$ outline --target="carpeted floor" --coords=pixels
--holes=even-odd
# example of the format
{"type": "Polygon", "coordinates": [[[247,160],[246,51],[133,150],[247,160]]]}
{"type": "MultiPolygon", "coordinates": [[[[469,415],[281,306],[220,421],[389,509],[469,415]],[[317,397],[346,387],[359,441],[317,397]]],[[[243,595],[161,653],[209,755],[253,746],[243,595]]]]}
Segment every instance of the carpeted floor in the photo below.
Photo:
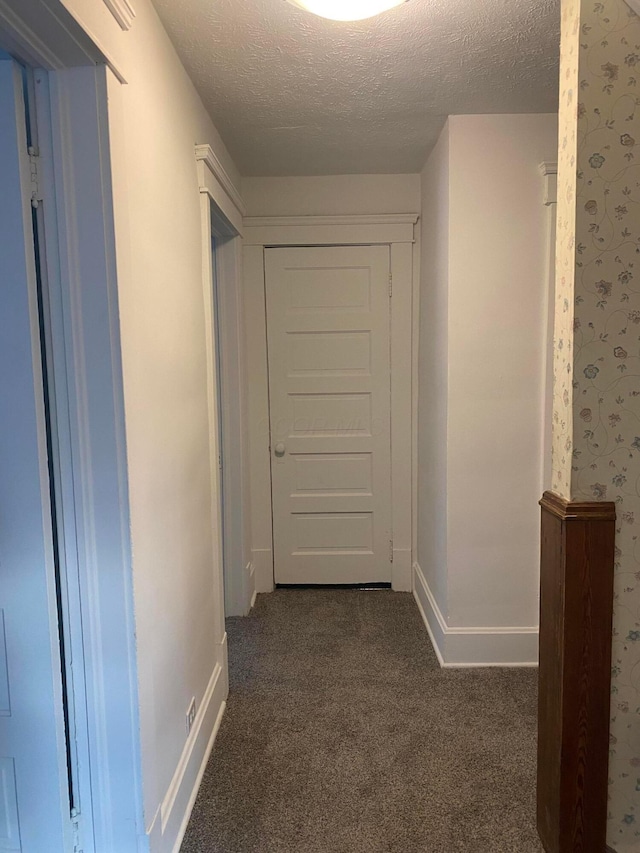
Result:
{"type": "Polygon", "coordinates": [[[250,617],[228,619],[231,688],[228,705],[182,847],[182,853],[540,853],[534,822],[536,702],[536,670],[440,670],[412,596],[388,591],[314,590],[282,590],[259,597],[250,617]]]}

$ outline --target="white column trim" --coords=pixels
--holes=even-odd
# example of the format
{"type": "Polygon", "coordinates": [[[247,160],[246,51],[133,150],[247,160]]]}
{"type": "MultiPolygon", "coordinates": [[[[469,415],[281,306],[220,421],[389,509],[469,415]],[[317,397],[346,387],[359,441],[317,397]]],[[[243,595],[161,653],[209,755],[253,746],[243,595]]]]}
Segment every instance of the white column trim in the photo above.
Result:
{"type": "Polygon", "coordinates": [[[545,161],[540,164],[539,169],[544,179],[544,204],[547,206],[557,203],[557,170],[558,172],[557,162],[545,161]]]}

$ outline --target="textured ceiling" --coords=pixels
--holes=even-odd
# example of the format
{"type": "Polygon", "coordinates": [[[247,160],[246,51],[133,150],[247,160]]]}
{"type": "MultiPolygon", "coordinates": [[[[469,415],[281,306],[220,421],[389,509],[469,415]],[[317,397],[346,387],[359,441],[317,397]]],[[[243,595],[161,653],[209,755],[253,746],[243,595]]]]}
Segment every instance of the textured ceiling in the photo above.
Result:
{"type": "Polygon", "coordinates": [[[340,23],[318,18],[282,0],[153,0],[161,18],[243,176],[419,172],[446,118],[450,114],[549,112],[557,110],[559,35],[559,0],[413,0],[374,19],[355,23],[340,23]]]}

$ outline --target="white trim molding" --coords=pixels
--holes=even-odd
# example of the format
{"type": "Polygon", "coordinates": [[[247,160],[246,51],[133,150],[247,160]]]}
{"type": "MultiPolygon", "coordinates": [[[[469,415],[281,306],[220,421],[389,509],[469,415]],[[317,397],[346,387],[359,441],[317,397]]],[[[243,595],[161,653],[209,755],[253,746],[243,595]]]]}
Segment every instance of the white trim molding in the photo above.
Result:
{"type": "MultiPolygon", "coordinates": [[[[200,192],[208,192],[213,197],[210,186],[210,181],[207,176],[207,172],[218,182],[241,216],[246,215],[246,207],[239,191],[228,174],[216,153],[209,144],[200,144],[195,146],[195,154],[199,169],[199,176],[200,192]]],[[[241,226],[236,229],[241,233],[243,228],[241,226]]]]}
{"type": "Polygon", "coordinates": [[[96,849],[134,850],[136,828],[142,831],[141,750],[138,681],[125,417],[118,290],[123,276],[123,262],[116,248],[118,228],[111,171],[114,143],[111,122],[112,82],[119,86],[105,66],[72,68],[50,75],[52,147],[62,297],[69,394],[73,430],[72,439],[78,535],[83,632],[85,637],[87,698],[92,716],[89,723],[92,777],[92,795],[96,849]]]}
{"type": "Polygon", "coordinates": [[[246,615],[250,610],[255,588],[255,574],[248,559],[250,553],[249,488],[249,454],[246,424],[247,414],[247,376],[245,362],[245,322],[242,292],[242,213],[245,205],[210,145],[198,145],[195,149],[201,206],[204,315],[207,345],[210,433],[210,453],[212,493],[219,498],[221,486],[219,460],[221,454],[224,473],[224,502],[219,499],[213,524],[223,530],[224,554],[220,553],[220,566],[224,566],[224,584],[220,588],[226,611],[220,613],[222,624],[225,616],[246,615]],[[221,431],[222,446],[218,448],[218,412],[222,417],[221,431]],[[217,363],[218,353],[222,356],[219,373],[217,363]],[[217,395],[225,404],[218,408],[217,395]]]}
{"type": "Polygon", "coordinates": [[[246,569],[248,577],[248,586],[250,597],[249,611],[255,606],[257,595],[255,568],[252,562],[247,565],[246,569]]]}
{"type": "Polygon", "coordinates": [[[415,213],[402,214],[324,215],[306,215],[262,217],[247,217],[247,226],[258,227],[273,225],[292,227],[300,225],[305,225],[314,227],[324,225],[340,225],[344,226],[367,225],[389,225],[406,224],[416,225],[419,215],[415,213]]]}
{"type": "Polygon", "coordinates": [[[558,167],[556,162],[547,161],[540,164],[539,168],[540,172],[544,178],[544,204],[547,206],[557,203],[557,175],[558,167]]]}
{"type": "MultiPolygon", "coordinates": [[[[163,853],[178,853],[184,836],[195,801],[226,707],[228,688],[225,667],[218,661],[215,666],[196,715],[195,721],[187,740],[170,784],[148,832],[151,849],[163,853]]],[[[226,661],[227,638],[225,633],[218,658],[226,661]]]]}
{"type": "Polygon", "coordinates": [[[136,14],[134,9],[129,0],[104,0],[104,2],[123,31],[128,31],[131,27],[136,14]]]}
{"type": "Polygon", "coordinates": [[[269,246],[288,245],[339,245],[415,243],[415,226],[419,218],[417,213],[403,214],[269,217],[244,217],[245,245],[269,246]]]}
{"type": "Polygon", "coordinates": [[[20,8],[21,4],[5,0],[0,0],[0,45],[23,63],[32,67],[56,70],[83,65],[92,65],[104,62],[106,56],[72,16],[60,5],[55,14],[43,14],[43,8],[32,8],[33,4],[24,4],[24,8],[20,8]]]}
{"type": "Polygon", "coordinates": [[[413,568],[414,582],[414,597],[428,632],[441,668],[488,667],[536,667],[538,659],[538,627],[449,627],[418,563],[414,562],[413,568]]]}
{"type": "Polygon", "coordinates": [[[256,548],[252,549],[252,568],[254,579],[254,588],[255,594],[272,592],[274,588],[273,573],[273,556],[272,547],[267,548],[256,548]]]}

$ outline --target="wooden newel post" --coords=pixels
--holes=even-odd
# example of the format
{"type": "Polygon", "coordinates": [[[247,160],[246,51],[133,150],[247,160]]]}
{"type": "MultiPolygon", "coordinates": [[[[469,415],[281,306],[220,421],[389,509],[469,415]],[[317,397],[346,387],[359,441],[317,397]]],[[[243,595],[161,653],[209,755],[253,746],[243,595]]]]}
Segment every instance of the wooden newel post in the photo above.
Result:
{"type": "Polygon", "coordinates": [[[541,501],[541,566],[538,766],[537,787],[537,824],[540,837],[547,853],[605,853],[606,841],[614,556],[615,504],[606,502],[588,503],[567,501],[547,491],[541,501]]]}

